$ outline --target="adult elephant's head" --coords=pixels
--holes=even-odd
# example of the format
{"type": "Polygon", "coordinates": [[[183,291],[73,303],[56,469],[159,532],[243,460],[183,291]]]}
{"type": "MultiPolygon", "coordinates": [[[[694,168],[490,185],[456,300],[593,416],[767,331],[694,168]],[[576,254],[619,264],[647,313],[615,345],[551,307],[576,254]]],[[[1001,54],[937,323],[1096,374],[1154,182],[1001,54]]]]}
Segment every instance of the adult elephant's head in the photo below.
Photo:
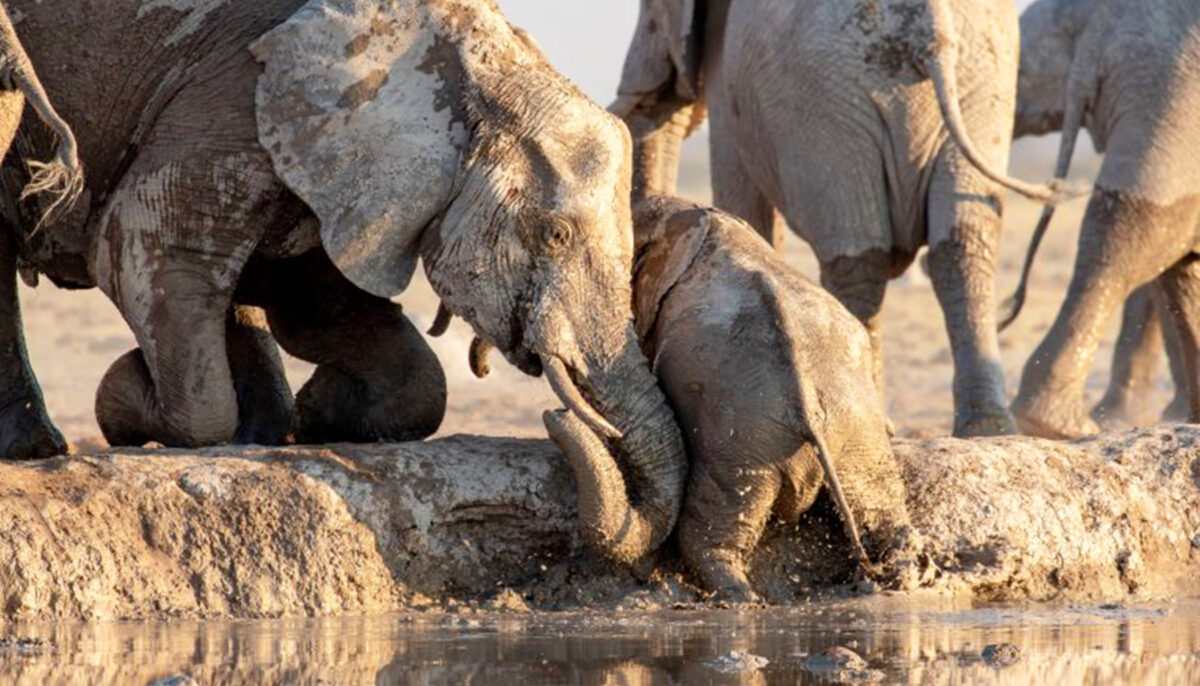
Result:
{"type": "Polygon", "coordinates": [[[723,24],[723,17],[709,17],[704,0],[641,0],[638,22],[626,58],[616,100],[609,110],[626,120],[634,139],[633,195],[635,203],[650,195],[673,195],[676,189],[682,141],[699,127],[705,115],[702,94],[702,75],[706,42],[706,27],[723,24]]]}
{"type": "Polygon", "coordinates": [[[544,369],[559,398],[613,448],[641,501],[628,526],[612,536],[588,536],[606,552],[627,559],[656,548],[672,529],[680,506],[686,463],[678,427],[638,347],[631,314],[632,231],[629,196],[631,143],[624,127],[553,70],[533,42],[506,22],[491,0],[314,0],[252,46],[264,66],[257,100],[260,136],[283,180],[318,214],[324,248],[343,273],[361,288],[387,298],[406,288],[419,256],[443,304],[523,371],[536,375],[544,369]]]}

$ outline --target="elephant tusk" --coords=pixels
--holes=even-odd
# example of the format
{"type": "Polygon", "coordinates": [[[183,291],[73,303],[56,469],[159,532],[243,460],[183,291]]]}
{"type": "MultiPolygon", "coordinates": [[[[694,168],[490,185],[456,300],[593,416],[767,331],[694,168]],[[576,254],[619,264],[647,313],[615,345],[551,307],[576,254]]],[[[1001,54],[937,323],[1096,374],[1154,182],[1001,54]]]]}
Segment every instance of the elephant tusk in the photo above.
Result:
{"type": "Polygon", "coordinates": [[[564,404],[596,433],[614,440],[622,439],[622,433],[600,414],[583,398],[569,374],[564,362],[556,356],[543,356],[543,366],[552,389],[564,404]]]}
{"type": "Polygon", "coordinates": [[[643,96],[634,94],[620,94],[614,102],[607,107],[608,112],[620,118],[624,119],[636,109],[642,100],[643,96]]]}
{"type": "Polygon", "coordinates": [[[453,316],[444,304],[439,303],[437,313],[434,321],[427,333],[430,336],[436,338],[442,336],[447,331],[453,316]]]}
{"type": "Polygon", "coordinates": [[[471,371],[477,378],[482,379],[487,377],[490,373],[490,367],[488,356],[494,348],[491,344],[476,336],[472,341],[469,351],[469,363],[471,371]]]}

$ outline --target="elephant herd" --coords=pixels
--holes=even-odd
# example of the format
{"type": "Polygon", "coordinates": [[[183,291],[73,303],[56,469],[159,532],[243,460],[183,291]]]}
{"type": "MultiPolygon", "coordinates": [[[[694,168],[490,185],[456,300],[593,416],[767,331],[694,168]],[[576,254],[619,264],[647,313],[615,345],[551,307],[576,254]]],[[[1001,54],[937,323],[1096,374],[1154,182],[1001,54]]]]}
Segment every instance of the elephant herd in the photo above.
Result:
{"type": "Polygon", "coordinates": [[[544,417],[577,476],[584,539],[606,556],[629,563],[659,548],[677,530],[682,554],[705,587],[737,599],[753,598],[744,563],[771,514],[794,519],[828,486],[860,561],[882,560],[909,520],[882,399],[881,308],[887,283],[908,268],[923,245],[954,353],[954,434],[966,437],[1017,433],[1069,439],[1099,430],[1083,407],[1083,385],[1105,323],[1128,297],[1117,377],[1096,416],[1120,420],[1135,405],[1130,395],[1167,342],[1180,398],[1173,411],[1200,421],[1200,4],[1192,0],[1039,0],[1019,18],[1010,1],[959,0],[643,0],[614,105],[601,109],[552,68],[531,36],[509,24],[493,0],[5,0],[1,8],[0,131],[9,154],[0,176],[0,457],[25,460],[65,453],[25,354],[16,279],[104,291],[130,326],[139,346],[112,363],[97,392],[95,415],[113,445],[418,440],[437,431],[446,408],[446,380],[436,356],[393,299],[407,288],[419,260],[442,303],[438,329],[456,315],[473,327],[472,368],[483,374],[490,349],[527,374],[544,375],[566,409],[544,417]],[[1085,126],[1106,157],[1088,206],[1071,286],[1055,323],[1026,366],[1010,407],[999,359],[998,329],[1019,312],[1035,250],[1057,204],[1072,195],[1064,181],[1078,134],[1085,126]],[[1000,318],[993,289],[1005,188],[1046,204],[1017,294],[1000,318]],[[682,140],[709,119],[716,210],[674,199],[682,140]],[[1064,137],[1053,183],[1033,185],[1005,175],[1012,137],[1060,130],[1064,137]],[[823,291],[782,263],[777,215],[816,252],[823,291]],[[295,396],[283,376],[279,346],[317,369],[295,396]],[[27,102],[44,123],[20,121],[27,102]]]}

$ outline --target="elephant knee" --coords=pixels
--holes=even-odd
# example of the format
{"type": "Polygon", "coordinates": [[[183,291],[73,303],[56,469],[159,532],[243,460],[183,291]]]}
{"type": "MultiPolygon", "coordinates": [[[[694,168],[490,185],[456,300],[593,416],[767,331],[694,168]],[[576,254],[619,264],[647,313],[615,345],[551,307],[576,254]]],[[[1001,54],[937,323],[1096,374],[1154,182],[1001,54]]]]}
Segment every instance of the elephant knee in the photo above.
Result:
{"type": "Polygon", "coordinates": [[[149,372],[140,350],[134,349],[121,356],[109,368],[100,382],[96,395],[95,412],[102,434],[108,443],[115,446],[140,446],[152,440],[152,431],[147,421],[156,411],[156,404],[149,372]]]}
{"type": "Polygon", "coordinates": [[[231,399],[194,397],[184,407],[166,408],[161,407],[151,375],[140,348],[127,353],[112,364],[102,380],[97,392],[95,410],[102,433],[109,444],[139,446],[151,441],[157,441],[172,447],[195,447],[230,442],[236,430],[238,418],[236,402],[232,400],[233,389],[227,389],[231,399]]]}

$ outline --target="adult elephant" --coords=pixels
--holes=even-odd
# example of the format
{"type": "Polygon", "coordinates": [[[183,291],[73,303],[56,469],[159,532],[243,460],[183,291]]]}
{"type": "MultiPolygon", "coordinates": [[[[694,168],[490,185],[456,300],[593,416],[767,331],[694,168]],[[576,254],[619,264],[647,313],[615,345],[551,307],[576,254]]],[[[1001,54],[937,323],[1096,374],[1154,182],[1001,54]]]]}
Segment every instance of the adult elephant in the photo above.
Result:
{"type": "MultiPolygon", "coordinates": [[[[1200,380],[1197,375],[1197,344],[1200,339],[1200,272],[1196,254],[1200,233],[1200,165],[1196,165],[1200,134],[1200,4],[1176,0],[1042,0],[1026,10],[1021,19],[1022,49],[1017,134],[1064,132],[1055,175],[1066,176],[1079,131],[1085,126],[1105,158],[1085,215],[1073,277],[1054,324],[1025,367],[1013,410],[1024,432],[1046,437],[1071,438],[1094,433],[1099,429],[1083,408],[1083,388],[1105,323],[1133,291],[1153,281],[1171,315],[1177,336],[1192,421],[1200,421],[1200,380]]],[[[1046,212],[1035,234],[1030,258],[1052,215],[1046,212]]]]}
{"type": "Polygon", "coordinates": [[[1004,177],[1012,129],[1017,67],[1017,20],[1010,3],[987,0],[642,0],[639,22],[627,59],[615,111],[625,116],[635,136],[635,190],[661,194],[673,191],[680,140],[697,122],[705,105],[711,114],[712,178],[716,204],[742,217],[778,247],[783,239],[773,220],[776,208],[813,248],[821,265],[821,282],[870,329],[881,379],[879,314],[888,280],[903,273],[922,244],[929,244],[931,276],[944,313],[954,355],[955,435],[1011,434],[1016,428],[1007,409],[993,307],[993,285],[1003,185],[1040,200],[1054,200],[1055,192],[1004,177]]]}
{"type": "MultiPolygon", "coordinates": [[[[238,398],[230,367],[263,358],[262,337],[243,334],[256,324],[230,314],[237,304],[261,305],[282,347],[320,365],[298,399],[301,440],[407,439],[435,431],[444,407],[444,380],[435,357],[388,298],[404,290],[419,258],[445,307],[530,374],[544,371],[563,402],[613,445],[648,514],[636,545],[648,549],[660,543],[675,522],[686,466],[679,430],[638,346],[631,313],[630,141],[624,127],[555,72],[534,44],[510,27],[491,0],[247,0],[224,2],[17,0],[30,52],[68,65],[46,81],[70,118],[87,124],[79,143],[90,176],[79,211],[23,243],[24,258],[62,284],[101,287],[130,323],[140,346],[111,367],[97,394],[98,419],[110,441],[188,446],[230,441],[239,429],[238,398]]],[[[271,380],[242,390],[259,397],[241,407],[278,404],[271,380]]]]}

